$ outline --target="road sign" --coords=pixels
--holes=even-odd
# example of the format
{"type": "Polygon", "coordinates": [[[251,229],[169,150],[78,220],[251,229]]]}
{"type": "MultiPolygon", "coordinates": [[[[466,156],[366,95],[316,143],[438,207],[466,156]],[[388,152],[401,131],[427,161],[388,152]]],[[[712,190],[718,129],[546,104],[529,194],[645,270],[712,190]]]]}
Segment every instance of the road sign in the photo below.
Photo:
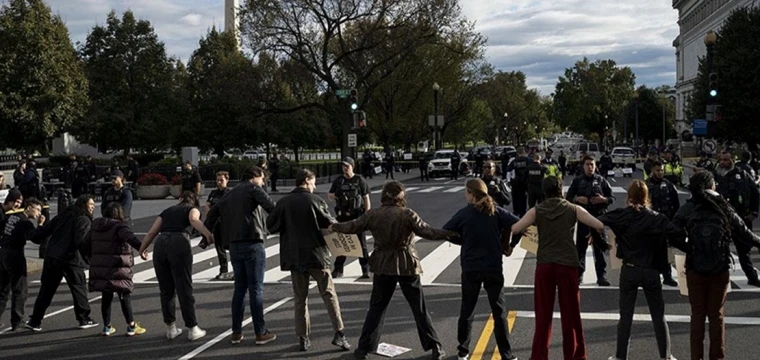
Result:
{"type": "Polygon", "coordinates": [[[357,145],[357,134],[348,134],[348,146],[351,147],[356,147],[357,145]]]}
{"type": "Polygon", "coordinates": [[[705,140],[702,144],[702,150],[709,153],[714,153],[717,149],[717,143],[713,140],[705,140]]]}
{"type": "Polygon", "coordinates": [[[436,119],[435,115],[430,115],[428,119],[428,125],[431,126],[437,126],[442,127],[444,124],[444,116],[442,115],[438,115],[437,120],[437,122],[435,121],[436,119]]]}
{"type": "Polygon", "coordinates": [[[340,89],[336,90],[336,96],[339,98],[346,98],[348,97],[350,93],[350,89],[340,89]]]}
{"type": "Polygon", "coordinates": [[[694,119],[693,122],[693,135],[700,136],[706,136],[707,134],[708,121],[705,119],[694,119]]]}

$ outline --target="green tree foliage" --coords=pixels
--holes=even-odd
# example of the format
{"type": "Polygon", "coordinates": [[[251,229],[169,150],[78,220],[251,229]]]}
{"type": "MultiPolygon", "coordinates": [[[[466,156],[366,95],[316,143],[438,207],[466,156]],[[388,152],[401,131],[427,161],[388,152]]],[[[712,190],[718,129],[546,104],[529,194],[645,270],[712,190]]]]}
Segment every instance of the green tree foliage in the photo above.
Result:
{"type": "MultiPolygon", "coordinates": [[[[722,121],[709,124],[710,136],[733,139],[735,141],[749,143],[752,148],[760,142],[760,128],[757,122],[760,117],[760,89],[757,85],[760,80],[760,38],[760,8],[745,7],[737,9],[728,17],[717,35],[717,41],[713,48],[713,57],[712,72],[718,73],[718,95],[715,100],[715,104],[721,105],[722,121]]],[[[690,98],[687,119],[704,118],[708,94],[708,71],[705,58],[701,58],[699,66],[699,71],[690,98]]]]}
{"type": "Polygon", "coordinates": [[[597,60],[591,64],[586,58],[575,63],[573,67],[565,70],[564,76],[560,77],[555,89],[554,98],[554,117],[559,125],[570,130],[582,133],[593,133],[602,138],[606,128],[611,126],[610,119],[618,119],[632,97],[635,83],[635,76],[629,67],[618,67],[614,60],[597,60]]]}
{"type": "Polygon", "coordinates": [[[173,61],[167,57],[164,44],[159,41],[150,23],[145,20],[137,20],[131,11],[125,12],[120,20],[113,10],[108,14],[105,26],[96,25],[88,35],[85,45],[80,49],[80,55],[84,61],[92,104],[86,116],[89,125],[78,129],[76,135],[90,144],[97,144],[100,149],[122,149],[126,151],[133,148],[147,150],[167,147],[170,143],[170,129],[185,120],[175,117],[174,92],[175,65],[173,61]]]}
{"type": "Polygon", "coordinates": [[[0,128],[0,143],[2,147],[22,148],[31,144],[42,144],[48,139],[71,128],[79,122],[88,104],[86,89],[87,81],[70,40],[67,28],[59,16],[51,14],[50,8],[41,0],[11,0],[0,7],[0,128]]]}
{"type": "MultiPolygon", "coordinates": [[[[653,142],[657,139],[662,139],[663,129],[663,112],[665,116],[666,137],[671,137],[674,125],[673,110],[673,104],[663,96],[658,90],[641,86],[636,91],[638,98],[634,98],[630,101],[625,113],[628,134],[635,136],[635,127],[636,103],[638,103],[639,127],[639,139],[646,142],[653,142]]],[[[623,132],[622,127],[618,127],[619,131],[623,132]]]]}
{"type": "Polygon", "coordinates": [[[528,89],[525,74],[520,71],[504,72],[499,71],[478,86],[477,92],[479,97],[487,100],[491,114],[490,120],[483,129],[483,137],[493,144],[497,135],[503,143],[523,144],[527,140],[537,136],[541,129],[546,129],[551,123],[544,105],[545,101],[535,89],[528,89]]]}

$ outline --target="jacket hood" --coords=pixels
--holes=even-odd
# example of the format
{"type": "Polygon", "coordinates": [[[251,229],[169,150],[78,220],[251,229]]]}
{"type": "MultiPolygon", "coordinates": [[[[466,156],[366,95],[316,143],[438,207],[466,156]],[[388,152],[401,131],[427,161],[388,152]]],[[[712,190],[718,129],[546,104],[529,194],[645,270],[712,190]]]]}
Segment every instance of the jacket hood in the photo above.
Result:
{"type": "Polygon", "coordinates": [[[117,220],[108,218],[101,218],[103,217],[95,219],[92,223],[92,230],[95,231],[102,232],[109,231],[113,227],[121,223],[117,220]]]}
{"type": "Polygon", "coordinates": [[[536,207],[536,214],[541,216],[550,220],[556,219],[565,214],[567,210],[567,206],[570,204],[567,200],[560,198],[549,198],[537,206],[536,207]]]}

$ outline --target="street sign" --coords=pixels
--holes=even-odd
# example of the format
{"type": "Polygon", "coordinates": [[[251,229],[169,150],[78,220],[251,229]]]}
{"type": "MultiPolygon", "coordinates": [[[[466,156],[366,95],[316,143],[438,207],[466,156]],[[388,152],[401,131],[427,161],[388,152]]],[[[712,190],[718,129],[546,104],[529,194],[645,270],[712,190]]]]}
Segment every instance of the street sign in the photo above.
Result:
{"type": "Polygon", "coordinates": [[[706,136],[707,134],[708,121],[705,119],[694,119],[693,122],[693,135],[700,136],[706,136]]]}
{"type": "Polygon", "coordinates": [[[717,149],[717,143],[713,140],[705,140],[702,144],[702,150],[706,152],[712,154],[713,152],[714,154],[717,149]]]}
{"type": "Polygon", "coordinates": [[[350,93],[350,89],[340,89],[336,90],[336,96],[339,98],[346,98],[348,97],[350,93]]]}
{"type": "Polygon", "coordinates": [[[348,146],[351,147],[356,147],[357,145],[357,134],[348,134],[348,146]]]}
{"type": "Polygon", "coordinates": [[[430,115],[428,119],[428,125],[431,126],[437,126],[442,127],[444,124],[444,116],[442,115],[438,115],[437,119],[438,121],[437,122],[435,121],[436,119],[435,115],[430,115]]]}

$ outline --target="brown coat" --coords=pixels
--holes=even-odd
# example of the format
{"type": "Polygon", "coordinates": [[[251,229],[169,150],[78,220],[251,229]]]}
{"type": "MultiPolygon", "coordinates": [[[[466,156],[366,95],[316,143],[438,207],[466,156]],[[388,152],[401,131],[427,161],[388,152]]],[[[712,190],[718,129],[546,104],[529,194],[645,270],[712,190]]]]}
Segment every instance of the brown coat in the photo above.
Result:
{"type": "Polygon", "coordinates": [[[365,231],[371,231],[374,238],[374,250],[369,259],[370,271],[376,274],[410,276],[422,274],[420,259],[414,246],[414,235],[431,240],[447,240],[458,235],[456,233],[430,227],[413,210],[403,207],[392,205],[384,205],[379,208],[372,209],[357,219],[348,222],[333,224],[333,230],[342,233],[356,234],[365,231]]]}

